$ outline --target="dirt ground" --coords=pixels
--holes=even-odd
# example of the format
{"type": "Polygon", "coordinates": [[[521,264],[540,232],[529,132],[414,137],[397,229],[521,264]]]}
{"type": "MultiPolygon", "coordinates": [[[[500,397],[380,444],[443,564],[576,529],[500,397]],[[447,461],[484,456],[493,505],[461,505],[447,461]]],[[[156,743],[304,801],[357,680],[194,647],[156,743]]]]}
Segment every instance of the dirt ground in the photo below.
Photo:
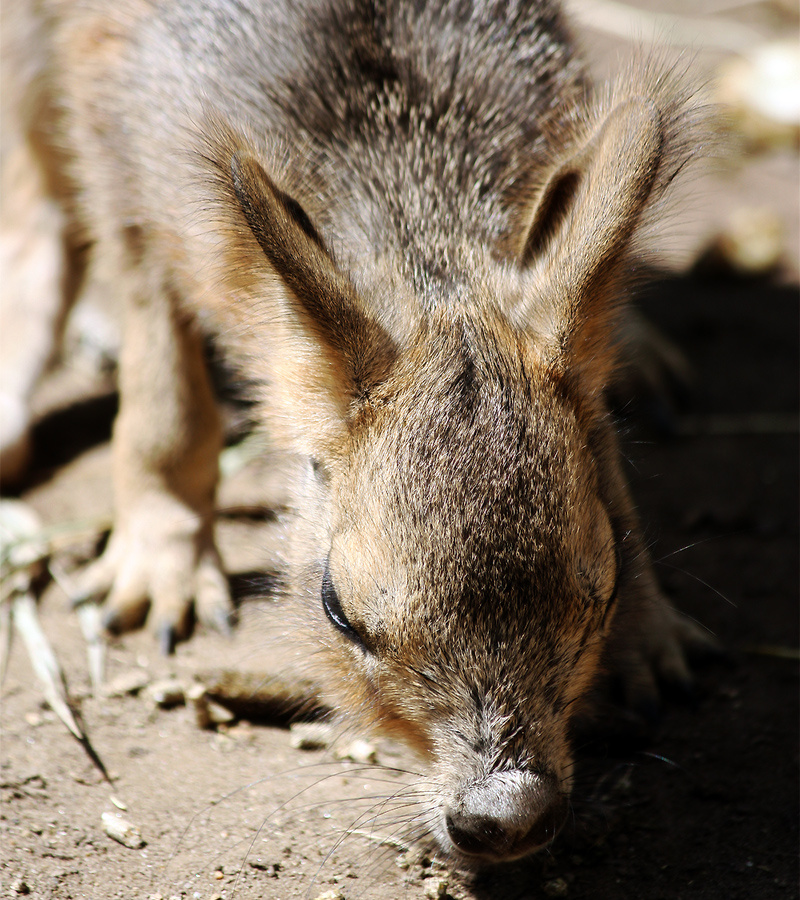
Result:
{"type": "MultiPolygon", "coordinates": [[[[113,779],[110,786],[44,703],[20,641],[16,641],[0,699],[0,895],[105,900],[112,898],[331,898],[391,900],[446,896],[462,900],[533,900],[537,898],[765,900],[798,896],[798,250],[798,161],[794,151],[772,151],[696,177],[683,192],[666,239],[668,270],[641,300],[649,317],[683,349],[695,369],[695,385],[687,404],[669,421],[661,406],[640,406],[623,420],[624,442],[632,482],[662,583],[677,605],[719,637],[730,659],[700,668],[694,704],[667,698],[660,729],[651,744],[600,737],[582,744],[571,822],[551,849],[528,861],[469,876],[405,844],[403,787],[411,783],[416,762],[398,747],[377,742],[378,766],[336,758],[354,736],[342,734],[329,750],[293,750],[288,728],[241,721],[213,730],[199,729],[192,705],[161,710],[150,697],[148,686],[168,675],[188,681],[198,672],[221,667],[253,672],[302,672],[286,637],[281,601],[269,588],[280,552],[279,527],[270,516],[224,515],[218,520],[221,547],[239,604],[240,625],[231,639],[201,633],[164,659],[147,633],[128,634],[108,648],[108,681],[137,676],[129,692],[92,696],[80,627],[59,584],[46,586],[40,604],[41,620],[66,670],[94,746],[113,779]],[[760,279],[692,275],[686,266],[732,210],[748,204],[771,207],[787,229],[785,260],[777,274],[760,279]],[[123,816],[139,828],[145,846],[131,850],[105,834],[102,813],[123,816]]],[[[89,379],[66,361],[41,388],[35,466],[21,494],[48,523],[94,521],[111,513],[109,431],[116,402],[106,383],[89,379]]],[[[222,485],[220,507],[276,505],[282,485],[258,459],[222,485]]],[[[614,42],[590,38],[597,60],[608,60],[614,42]]],[[[697,64],[711,66],[713,53],[697,64]]]]}

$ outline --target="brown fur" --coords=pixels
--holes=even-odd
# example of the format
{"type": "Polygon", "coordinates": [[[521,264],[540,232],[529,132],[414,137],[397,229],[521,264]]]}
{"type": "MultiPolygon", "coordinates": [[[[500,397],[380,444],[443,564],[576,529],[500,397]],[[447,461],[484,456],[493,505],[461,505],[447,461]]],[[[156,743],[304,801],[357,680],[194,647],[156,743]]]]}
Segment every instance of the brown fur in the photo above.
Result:
{"type": "Polygon", "coordinates": [[[430,798],[424,822],[443,848],[468,859],[503,860],[526,854],[552,839],[563,818],[571,783],[570,719],[596,677],[604,652],[625,678],[630,702],[650,700],[658,678],[688,679],[683,646],[698,637],[658,594],[622,473],[604,393],[616,363],[619,304],[636,227],[686,159],[679,138],[694,114],[680,85],[649,66],[595,96],[588,87],[559,13],[552,4],[334,0],[234,7],[221,0],[107,5],[50,0],[47,24],[47,100],[54,113],[50,179],[69,188],[60,208],[92,248],[90,272],[102,273],[126,305],[127,328],[120,366],[122,405],[115,431],[116,526],[108,550],[85,576],[86,594],[108,593],[109,628],[127,628],[148,616],[167,647],[185,634],[192,601],[203,621],[224,623],[230,604],[210,528],[220,431],[202,358],[198,322],[214,327],[255,382],[270,431],[309,462],[297,493],[289,577],[294,603],[303,608],[326,690],[364,722],[405,739],[430,761],[430,798]]]}

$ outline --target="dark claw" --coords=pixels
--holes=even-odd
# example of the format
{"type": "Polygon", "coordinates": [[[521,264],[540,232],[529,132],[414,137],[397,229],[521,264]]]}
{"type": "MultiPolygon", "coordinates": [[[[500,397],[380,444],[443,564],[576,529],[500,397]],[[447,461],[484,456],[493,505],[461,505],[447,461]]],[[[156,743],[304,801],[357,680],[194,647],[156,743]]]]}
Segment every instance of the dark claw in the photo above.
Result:
{"type": "Polygon", "coordinates": [[[110,635],[118,635],[122,631],[118,612],[112,609],[108,609],[102,616],[102,626],[110,635]]]}
{"type": "Polygon", "coordinates": [[[160,651],[164,656],[168,656],[174,653],[177,640],[175,626],[169,623],[165,623],[158,628],[157,637],[160,651]]]}

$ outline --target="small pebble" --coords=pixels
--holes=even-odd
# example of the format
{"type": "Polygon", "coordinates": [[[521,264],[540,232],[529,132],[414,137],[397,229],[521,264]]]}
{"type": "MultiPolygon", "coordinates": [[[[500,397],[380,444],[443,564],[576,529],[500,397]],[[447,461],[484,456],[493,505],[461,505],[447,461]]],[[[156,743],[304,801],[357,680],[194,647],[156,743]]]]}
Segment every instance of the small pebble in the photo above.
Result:
{"type": "Polygon", "coordinates": [[[322,893],[317,896],[314,900],[345,900],[345,896],[340,891],[336,890],[330,890],[322,893]]]}
{"type": "Polygon", "coordinates": [[[222,725],[227,725],[235,719],[235,715],[225,707],[208,697],[204,685],[195,682],[186,691],[186,699],[191,702],[194,708],[198,726],[203,729],[207,729],[222,725]]]}
{"type": "Polygon", "coordinates": [[[543,886],[544,893],[549,897],[558,898],[567,897],[568,893],[568,887],[567,883],[564,879],[559,877],[546,882],[543,886]]]}
{"type": "Polygon", "coordinates": [[[144,671],[134,669],[123,673],[113,679],[105,685],[103,691],[106,696],[111,697],[119,697],[127,695],[136,695],[148,685],[150,681],[150,675],[144,671]]]}
{"type": "Polygon", "coordinates": [[[183,684],[178,679],[172,678],[161,679],[149,685],[146,691],[148,697],[158,707],[164,709],[170,709],[184,704],[186,700],[185,689],[183,684]]]}
{"type": "Polygon", "coordinates": [[[134,825],[117,814],[105,812],[101,816],[106,834],[118,842],[131,849],[140,849],[146,845],[141,836],[140,830],[134,825]]]}
{"type": "Polygon", "coordinates": [[[335,755],[339,759],[348,759],[358,763],[367,764],[375,764],[377,761],[377,752],[375,746],[367,740],[359,739],[354,741],[347,746],[337,751],[335,755]]]}
{"type": "Polygon", "coordinates": [[[207,729],[212,727],[212,723],[208,711],[208,700],[205,687],[202,684],[195,682],[185,692],[186,701],[193,705],[198,727],[202,729],[207,729]]]}
{"type": "Polygon", "coordinates": [[[425,897],[429,900],[444,900],[447,896],[447,889],[450,881],[444,876],[435,876],[426,880],[424,888],[425,897]]]}
{"type": "Polygon", "coordinates": [[[278,878],[281,867],[281,863],[266,863],[258,859],[249,859],[249,865],[253,868],[266,873],[268,877],[274,878],[278,878]]]}
{"type": "Polygon", "coordinates": [[[235,714],[221,704],[215,701],[209,699],[207,702],[207,713],[212,724],[217,725],[227,725],[235,720],[235,714]]]}

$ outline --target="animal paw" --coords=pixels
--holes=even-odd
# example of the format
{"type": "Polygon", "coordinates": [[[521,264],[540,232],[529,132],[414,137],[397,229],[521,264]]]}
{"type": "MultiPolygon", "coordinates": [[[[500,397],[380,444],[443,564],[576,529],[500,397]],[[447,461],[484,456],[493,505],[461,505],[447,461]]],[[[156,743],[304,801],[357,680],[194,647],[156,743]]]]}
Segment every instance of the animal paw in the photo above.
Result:
{"type": "Polygon", "coordinates": [[[694,680],[689,661],[722,654],[718,642],[710,633],[676,609],[663,597],[657,595],[652,598],[621,606],[614,623],[607,647],[607,668],[613,679],[620,685],[625,705],[652,726],[659,718],[662,689],[690,701],[694,699],[694,680]]]}
{"type": "Polygon", "coordinates": [[[194,617],[203,624],[225,633],[229,632],[233,609],[228,583],[209,529],[199,524],[197,515],[184,507],[180,515],[160,516],[152,508],[145,513],[140,512],[116,527],[102,556],[82,571],[77,582],[76,604],[105,598],[104,626],[110,633],[117,634],[141,626],[145,621],[156,636],[163,653],[171,654],[177,641],[189,637],[194,617]]]}

